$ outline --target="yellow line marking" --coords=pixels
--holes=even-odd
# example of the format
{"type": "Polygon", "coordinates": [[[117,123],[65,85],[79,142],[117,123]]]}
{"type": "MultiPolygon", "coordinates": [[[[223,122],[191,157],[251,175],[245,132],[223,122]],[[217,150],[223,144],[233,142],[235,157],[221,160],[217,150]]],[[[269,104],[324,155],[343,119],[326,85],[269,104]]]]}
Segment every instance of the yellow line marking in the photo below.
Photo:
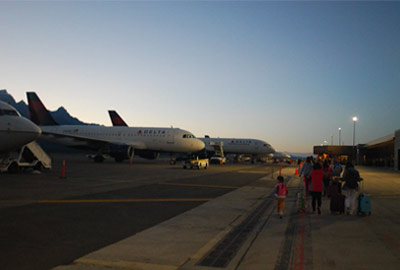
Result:
{"type": "Polygon", "coordinates": [[[163,199],[87,199],[67,200],[69,199],[62,200],[64,199],[54,200],[38,200],[37,203],[42,204],[63,203],[128,203],[133,202],[131,203],[140,202],[201,202],[213,200],[213,198],[167,198],[163,199]]]}
{"type": "Polygon", "coordinates": [[[400,195],[400,194],[396,193],[391,194],[389,193],[365,193],[368,195],[372,197],[399,197],[400,195]]]}
{"type": "Polygon", "coordinates": [[[218,188],[235,189],[241,188],[243,187],[237,186],[227,186],[215,185],[211,185],[193,184],[175,183],[174,183],[161,182],[157,184],[163,185],[180,186],[197,187],[201,187],[218,188]]]}
{"type": "Polygon", "coordinates": [[[36,200],[0,200],[0,203],[3,204],[11,203],[13,204],[17,203],[17,204],[21,203],[22,204],[31,203],[35,203],[38,201],[36,200]]]}
{"type": "Polygon", "coordinates": [[[0,200],[0,204],[17,204],[21,203],[26,204],[31,204],[35,203],[40,204],[75,203],[127,203],[150,202],[204,202],[209,201],[215,198],[161,198],[159,199],[61,199],[39,200],[0,200]]]}

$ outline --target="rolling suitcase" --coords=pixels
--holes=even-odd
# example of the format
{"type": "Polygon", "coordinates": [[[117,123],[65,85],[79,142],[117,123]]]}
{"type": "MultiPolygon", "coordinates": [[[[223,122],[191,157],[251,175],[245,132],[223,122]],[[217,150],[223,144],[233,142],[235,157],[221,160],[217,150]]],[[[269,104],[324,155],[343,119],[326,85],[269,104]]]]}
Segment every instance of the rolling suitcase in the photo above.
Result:
{"type": "Polygon", "coordinates": [[[331,183],[327,188],[327,194],[328,198],[330,198],[339,194],[338,189],[338,187],[336,183],[331,183]]]}
{"type": "Polygon", "coordinates": [[[345,209],[345,196],[341,194],[337,194],[337,195],[332,196],[330,202],[330,211],[333,213],[331,214],[340,213],[344,213],[345,209]]]}
{"type": "Polygon", "coordinates": [[[364,193],[364,183],[362,178],[361,177],[362,185],[362,192],[359,194],[358,199],[358,215],[371,215],[371,197],[368,195],[364,193]]]}
{"type": "Polygon", "coordinates": [[[371,198],[369,195],[362,193],[358,196],[358,214],[361,215],[371,215],[371,198]]]}

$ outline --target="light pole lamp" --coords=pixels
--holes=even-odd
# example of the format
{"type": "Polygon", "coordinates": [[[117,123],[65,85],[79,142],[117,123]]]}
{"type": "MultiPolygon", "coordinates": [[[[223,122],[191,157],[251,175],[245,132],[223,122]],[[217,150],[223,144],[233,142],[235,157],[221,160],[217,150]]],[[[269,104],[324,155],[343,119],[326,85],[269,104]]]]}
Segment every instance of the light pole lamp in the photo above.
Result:
{"type": "Polygon", "coordinates": [[[339,134],[339,147],[341,144],[341,132],[342,128],[338,128],[339,134]]]}

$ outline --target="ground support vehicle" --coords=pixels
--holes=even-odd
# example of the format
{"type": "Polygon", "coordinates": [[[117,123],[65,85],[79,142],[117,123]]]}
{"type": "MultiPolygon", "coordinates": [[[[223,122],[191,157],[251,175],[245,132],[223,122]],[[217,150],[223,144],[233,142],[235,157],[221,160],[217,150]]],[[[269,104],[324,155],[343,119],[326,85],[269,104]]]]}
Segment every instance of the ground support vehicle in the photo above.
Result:
{"type": "Polygon", "coordinates": [[[214,156],[210,158],[210,163],[213,164],[217,164],[222,165],[226,163],[226,157],[216,156],[214,156]]]}
{"type": "Polygon", "coordinates": [[[191,159],[184,161],[183,168],[186,169],[188,168],[193,169],[200,169],[202,168],[207,169],[209,165],[209,160],[207,159],[200,159],[196,158],[198,159],[191,159]]]}

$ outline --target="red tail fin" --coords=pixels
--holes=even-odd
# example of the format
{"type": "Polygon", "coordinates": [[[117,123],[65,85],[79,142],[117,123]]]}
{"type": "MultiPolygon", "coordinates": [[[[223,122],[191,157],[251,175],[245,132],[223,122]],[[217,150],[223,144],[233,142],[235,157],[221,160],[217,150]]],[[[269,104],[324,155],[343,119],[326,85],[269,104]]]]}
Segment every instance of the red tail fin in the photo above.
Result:
{"type": "Polygon", "coordinates": [[[40,126],[43,126],[58,125],[58,124],[53,118],[43,104],[35,92],[27,92],[27,96],[29,107],[30,117],[32,121],[36,124],[40,126]]]}
{"type": "Polygon", "coordinates": [[[128,126],[124,121],[118,114],[117,112],[113,110],[109,110],[109,115],[111,119],[113,126],[128,126]]]}

